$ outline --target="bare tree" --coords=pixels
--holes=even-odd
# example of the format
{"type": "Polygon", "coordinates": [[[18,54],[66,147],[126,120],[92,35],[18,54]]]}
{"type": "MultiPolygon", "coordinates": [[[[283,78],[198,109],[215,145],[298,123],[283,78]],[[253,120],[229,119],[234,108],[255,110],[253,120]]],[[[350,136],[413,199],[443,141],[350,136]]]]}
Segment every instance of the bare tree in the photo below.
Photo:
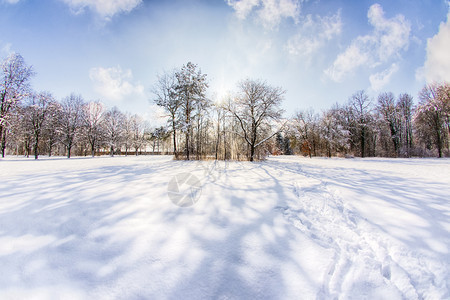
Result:
{"type": "Polygon", "coordinates": [[[145,143],[145,137],[144,135],[145,131],[144,122],[142,118],[138,115],[136,114],[131,116],[130,120],[131,130],[131,140],[132,146],[135,150],[135,154],[137,157],[139,149],[141,149],[145,143]]]}
{"type": "Polygon", "coordinates": [[[176,159],[178,159],[177,146],[177,134],[178,120],[177,120],[179,109],[181,105],[181,98],[178,96],[176,88],[177,88],[177,82],[176,71],[174,71],[169,73],[167,72],[159,76],[158,77],[157,82],[153,88],[153,93],[155,96],[154,102],[165,110],[169,117],[168,121],[170,124],[172,132],[173,144],[173,151],[176,159]]]}
{"type": "Polygon", "coordinates": [[[320,126],[320,133],[325,146],[325,151],[327,156],[330,157],[333,155],[333,151],[336,152],[341,152],[345,151],[348,141],[348,132],[341,123],[341,111],[339,107],[335,105],[335,107],[322,113],[322,116],[319,122],[320,126]]]}
{"type": "Polygon", "coordinates": [[[450,152],[450,84],[447,82],[443,82],[445,83],[440,84],[438,89],[440,106],[442,109],[444,120],[445,125],[447,128],[447,148],[450,152]]]}
{"type": "Polygon", "coordinates": [[[236,130],[232,129],[233,125],[234,118],[229,112],[226,108],[226,103],[222,102],[215,104],[213,113],[211,116],[211,120],[215,119],[215,130],[212,130],[212,132],[214,144],[211,149],[214,154],[216,160],[221,159],[225,160],[231,158],[231,144],[230,140],[236,130]]]}
{"type": "Polygon", "coordinates": [[[378,104],[377,108],[382,117],[384,122],[388,127],[390,132],[390,136],[393,144],[395,157],[399,155],[400,146],[401,138],[401,118],[399,108],[395,102],[395,98],[393,93],[381,93],[378,97],[378,104]]]}
{"type": "Polygon", "coordinates": [[[49,113],[51,113],[52,106],[55,105],[55,102],[52,95],[47,92],[42,92],[38,94],[32,94],[27,105],[28,109],[28,121],[30,125],[33,138],[33,143],[34,155],[35,159],[38,159],[39,153],[39,143],[44,131],[49,113]]]}
{"type": "Polygon", "coordinates": [[[60,138],[60,132],[59,127],[62,114],[62,108],[60,102],[54,101],[49,107],[47,114],[46,121],[46,125],[44,128],[44,132],[43,137],[45,141],[49,157],[52,155],[52,151],[55,146],[59,142],[60,138]]]}
{"type": "Polygon", "coordinates": [[[442,157],[442,152],[447,133],[445,126],[448,115],[445,108],[446,98],[448,97],[440,85],[436,84],[432,84],[424,86],[419,95],[420,101],[419,105],[417,108],[415,116],[415,122],[417,126],[426,137],[429,133],[433,138],[434,143],[438,151],[438,157],[442,157]]]}
{"type": "Polygon", "coordinates": [[[350,100],[349,105],[349,109],[352,119],[353,138],[359,145],[361,157],[365,157],[367,144],[369,137],[369,133],[370,129],[369,126],[372,118],[371,113],[371,102],[368,96],[364,90],[360,90],[353,94],[350,100]]]}
{"type": "Polygon", "coordinates": [[[30,106],[22,105],[18,105],[9,113],[8,120],[9,125],[4,132],[9,135],[8,140],[8,146],[12,146],[12,144],[15,144],[16,150],[16,154],[22,154],[28,157],[31,153],[32,146],[33,142],[33,129],[31,119],[32,113],[32,109],[30,106]]]}
{"type": "Polygon", "coordinates": [[[31,66],[26,65],[21,55],[16,53],[13,53],[6,58],[1,64],[0,83],[0,137],[2,156],[3,158],[5,155],[6,141],[6,129],[8,125],[8,117],[11,111],[16,105],[19,102],[29,93],[29,80],[34,74],[31,66]]]}
{"type": "Polygon", "coordinates": [[[318,142],[319,132],[319,118],[317,114],[315,114],[313,109],[307,109],[309,110],[301,111],[297,112],[294,118],[295,130],[298,139],[302,141],[301,145],[304,150],[306,150],[307,153],[311,158],[312,154],[317,155],[316,150],[318,142]]]}
{"type": "Polygon", "coordinates": [[[88,103],[83,106],[82,123],[86,137],[91,149],[91,154],[93,158],[97,149],[104,138],[105,132],[104,125],[105,109],[103,104],[98,101],[93,101],[88,103]]]}
{"type": "Polygon", "coordinates": [[[133,129],[132,118],[131,114],[127,112],[127,113],[124,114],[123,118],[122,139],[122,143],[125,148],[125,156],[129,155],[128,154],[128,150],[132,147],[133,141],[133,136],[134,134],[133,129]]]}
{"type": "Polygon", "coordinates": [[[401,116],[402,122],[402,144],[405,149],[407,158],[411,156],[411,149],[413,145],[413,129],[412,125],[413,109],[413,97],[406,93],[399,96],[397,106],[401,116]]]}
{"type": "Polygon", "coordinates": [[[123,113],[119,111],[117,107],[113,107],[112,109],[108,110],[105,116],[105,124],[106,140],[110,147],[110,155],[114,157],[114,152],[118,146],[120,150],[120,144],[123,137],[123,126],[125,118],[123,113]]]}
{"type": "Polygon", "coordinates": [[[215,107],[214,105],[215,116],[217,117],[216,124],[216,133],[215,138],[216,136],[215,145],[215,160],[219,159],[218,158],[220,145],[221,135],[222,137],[221,130],[223,131],[223,129],[221,129],[221,123],[225,120],[223,120],[225,117],[225,112],[223,108],[218,105],[216,105],[215,107]]]}
{"type": "Polygon", "coordinates": [[[241,135],[249,147],[249,160],[254,162],[255,151],[258,147],[275,135],[279,131],[272,132],[273,122],[279,121],[283,111],[280,107],[285,91],[278,87],[273,87],[261,81],[248,79],[239,83],[239,91],[234,100],[229,102],[226,109],[238,120],[242,133],[241,135]]]}
{"type": "Polygon", "coordinates": [[[194,119],[196,120],[195,151],[196,155],[196,159],[199,160],[201,156],[205,156],[204,149],[204,144],[207,143],[208,136],[207,134],[210,123],[209,114],[209,109],[211,106],[211,101],[205,97],[204,97],[195,102],[196,106],[195,110],[194,119]]]}
{"type": "Polygon", "coordinates": [[[61,113],[59,122],[60,138],[61,143],[66,147],[67,153],[67,157],[70,158],[71,156],[71,150],[75,143],[76,139],[79,135],[82,122],[82,118],[83,106],[84,102],[81,95],[72,94],[62,100],[61,107],[61,113]]]}

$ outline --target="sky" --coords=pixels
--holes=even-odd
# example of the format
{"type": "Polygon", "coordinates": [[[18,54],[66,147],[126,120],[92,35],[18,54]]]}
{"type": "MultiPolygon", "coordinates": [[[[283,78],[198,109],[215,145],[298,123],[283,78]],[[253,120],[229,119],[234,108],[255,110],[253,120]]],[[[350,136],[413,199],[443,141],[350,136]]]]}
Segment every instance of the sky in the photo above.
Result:
{"type": "Polygon", "coordinates": [[[417,100],[417,94],[424,85],[436,81],[450,81],[450,2],[442,0],[351,1],[337,0],[174,0],[156,1],[134,0],[0,0],[0,55],[2,59],[12,52],[20,53],[36,73],[32,81],[34,90],[50,92],[59,100],[73,92],[82,95],[86,101],[99,100],[109,107],[116,106],[123,111],[140,114],[151,118],[160,112],[152,104],[153,95],[151,91],[158,74],[178,68],[190,61],[198,65],[209,81],[208,97],[218,102],[235,89],[238,82],[245,79],[259,79],[286,90],[283,106],[287,118],[299,110],[312,108],[318,112],[329,108],[336,103],[344,104],[357,90],[364,90],[375,100],[380,92],[409,93],[417,100]]]}

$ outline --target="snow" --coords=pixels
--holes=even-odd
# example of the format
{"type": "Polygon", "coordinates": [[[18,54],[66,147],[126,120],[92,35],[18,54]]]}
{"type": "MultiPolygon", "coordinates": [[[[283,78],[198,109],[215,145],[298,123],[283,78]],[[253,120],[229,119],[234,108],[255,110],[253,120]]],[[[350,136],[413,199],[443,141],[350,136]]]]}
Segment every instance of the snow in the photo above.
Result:
{"type": "Polygon", "coordinates": [[[264,162],[215,162],[175,161],[165,156],[147,156],[142,157],[58,158],[34,160],[14,157],[0,160],[0,298],[5,299],[203,299],[207,298],[230,299],[278,298],[287,299],[381,299],[449,299],[450,231],[450,159],[313,159],[289,156],[272,157],[264,162]],[[175,191],[169,182],[183,184],[183,177],[200,185],[187,188],[188,182],[175,191]],[[182,205],[169,194],[189,194],[182,205]]]}

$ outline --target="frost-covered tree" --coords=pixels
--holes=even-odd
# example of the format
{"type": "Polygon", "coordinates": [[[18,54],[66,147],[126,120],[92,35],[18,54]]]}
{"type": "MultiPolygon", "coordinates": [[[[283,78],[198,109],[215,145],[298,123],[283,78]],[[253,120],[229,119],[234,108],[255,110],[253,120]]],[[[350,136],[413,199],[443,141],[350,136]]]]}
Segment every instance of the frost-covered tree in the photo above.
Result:
{"type": "Polygon", "coordinates": [[[110,148],[110,155],[113,156],[118,147],[120,151],[120,145],[123,138],[123,129],[124,125],[125,117],[123,113],[119,111],[117,107],[114,107],[106,112],[104,124],[105,128],[106,137],[106,141],[110,148]]]}
{"type": "Polygon", "coordinates": [[[446,105],[448,104],[449,94],[445,84],[441,85],[437,84],[429,84],[422,89],[419,95],[420,101],[415,114],[414,120],[418,129],[421,133],[422,137],[430,138],[438,152],[438,157],[442,157],[442,153],[446,140],[448,137],[448,132],[446,126],[448,119],[448,113],[446,105]]]}
{"type": "Polygon", "coordinates": [[[222,131],[223,131],[221,125],[223,121],[224,116],[224,112],[223,108],[219,105],[215,105],[214,108],[214,113],[216,118],[215,129],[215,144],[214,148],[215,160],[217,160],[219,156],[221,137],[223,136],[222,131]]]}
{"type": "Polygon", "coordinates": [[[353,94],[350,98],[348,107],[349,119],[348,118],[351,136],[354,145],[359,147],[361,157],[365,157],[367,153],[366,149],[372,137],[371,134],[371,128],[370,128],[372,119],[371,110],[372,112],[371,104],[372,104],[368,96],[364,90],[360,90],[353,94]]]}
{"type": "Polygon", "coordinates": [[[83,110],[84,101],[81,95],[71,94],[71,95],[63,99],[61,103],[61,111],[59,121],[59,132],[60,142],[66,147],[67,153],[67,157],[70,158],[71,156],[71,151],[81,131],[83,110]]]}
{"type": "Polygon", "coordinates": [[[382,118],[382,123],[386,125],[389,129],[390,137],[393,145],[394,155],[397,156],[399,155],[400,146],[401,138],[401,118],[400,111],[398,106],[395,102],[395,96],[391,93],[381,93],[378,97],[378,104],[377,108],[382,118]]]}
{"type": "Polygon", "coordinates": [[[292,154],[292,150],[290,144],[290,140],[288,136],[284,135],[283,134],[282,132],[278,132],[275,137],[275,142],[276,152],[280,154],[286,155],[290,155],[292,154]]]}
{"type": "Polygon", "coordinates": [[[401,139],[402,149],[408,158],[411,154],[411,149],[413,145],[413,128],[412,124],[413,112],[413,98],[408,94],[404,93],[399,96],[398,100],[397,105],[401,118],[402,127],[401,132],[401,139]]]}
{"type": "Polygon", "coordinates": [[[161,143],[170,137],[170,133],[169,132],[165,126],[160,126],[150,131],[150,135],[149,138],[152,143],[152,152],[161,152],[161,143]]]}
{"type": "Polygon", "coordinates": [[[139,151],[145,144],[145,125],[144,121],[141,116],[140,116],[136,114],[131,116],[130,120],[131,132],[132,133],[131,138],[131,144],[132,146],[135,150],[135,155],[137,156],[139,151]]]}
{"type": "Polygon", "coordinates": [[[449,150],[450,152],[450,84],[447,82],[445,82],[439,85],[439,98],[440,106],[441,106],[444,118],[445,127],[447,128],[447,150],[449,150]]]}
{"type": "Polygon", "coordinates": [[[38,94],[34,93],[29,97],[27,105],[27,112],[26,116],[28,124],[31,129],[31,133],[33,138],[33,145],[34,155],[35,159],[38,159],[39,153],[39,145],[42,138],[45,132],[46,127],[53,124],[48,122],[49,116],[56,105],[55,101],[53,97],[50,93],[46,92],[42,92],[38,94]]]}
{"type": "Polygon", "coordinates": [[[210,112],[211,102],[208,98],[204,97],[195,103],[196,106],[194,112],[193,120],[195,120],[195,149],[196,159],[201,159],[199,158],[206,155],[206,151],[208,140],[208,135],[211,123],[210,116],[210,112]]]}
{"type": "Polygon", "coordinates": [[[200,110],[204,107],[203,103],[207,102],[206,95],[205,95],[208,85],[206,77],[207,75],[202,73],[196,64],[189,62],[181,68],[175,75],[177,80],[175,89],[180,105],[180,115],[179,119],[181,128],[185,135],[185,151],[186,159],[190,160],[190,155],[193,151],[193,134],[195,118],[201,115],[202,112],[200,110]]]}
{"type": "Polygon", "coordinates": [[[122,144],[125,149],[125,156],[129,155],[128,154],[129,149],[132,147],[133,139],[132,117],[132,116],[128,112],[124,114],[123,124],[122,133],[122,144]]]}
{"type": "Polygon", "coordinates": [[[254,161],[255,153],[256,149],[275,135],[280,129],[273,130],[274,124],[280,121],[283,111],[281,107],[285,91],[278,87],[273,87],[262,81],[258,80],[252,80],[248,79],[238,83],[238,92],[234,99],[227,104],[227,109],[238,122],[241,130],[240,134],[249,148],[248,160],[254,161]]]}
{"type": "Polygon", "coordinates": [[[8,118],[8,126],[4,132],[4,134],[7,134],[7,147],[12,150],[13,148],[16,155],[22,154],[28,157],[31,153],[32,141],[33,141],[32,132],[32,128],[30,120],[30,108],[25,105],[17,105],[14,109],[10,111],[8,118]]]}
{"type": "Polygon", "coordinates": [[[47,114],[46,121],[46,126],[44,127],[43,138],[49,157],[51,156],[54,148],[60,140],[60,131],[59,129],[61,116],[62,114],[62,109],[61,105],[58,101],[54,101],[49,107],[47,114]]]}
{"type": "Polygon", "coordinates": [[[344,125],[342,123],[342,111],[340,107],[336,106],[331,109],[324,112],[323,113],[319,122],[320,126],[320,132],[321,138],[324,144],[326,156],[330,157],[334,154],[338,152],[345,152],[347,148],[349,133],[348,131],[344,129],[344,125]]]}
{"type": "Polygon", "coordinates": [[[179,122],[178,118],[181,104],[181,99],[177,91],[177,78],[175,70],[171,72],[167,72],[163,74],[158,76],[156,84],[153,87],[153,93],[155,97],[154,103],[164,109],[167,115],[168,119],[168,123],[170,124],[173,143],[173,151],[176,159],[178,158],[177,145],[177,131],[179,122]]]}
{"type": "Polygon", "coordinates": [[[104,125],[105,111],[104,105],[98,101],[92,101],[83,105],[82,123],[84,134],[89,144],[91,152],[92,157],[94,157],[96,151],[103,141],[105,136],[105,129],[104,125]]]}
{"type": "Polygon", "coordinates": [[[6,141],[6,131],[9,124],[8,119],[10,114],[17,104],[29,94],[30,90],[30,79],[34,74],[31,66],[27,66],[20,54],[13,53],[1,62],[0,79],[0,138],[2,157],[5,157],[6,141]]]}
{"type": "Polygon", "coordinates": [[[299,145],[305,154],[307,154],[311,157],[312,155],[316,156],[317,152],[319,133],[319,118],[317,114],[315,114],[313,109],[308,109],[297,112],[293,119],[294,120],[293,125],[294,123],[295,134],[296,138],[300,141],[299,145]]]}

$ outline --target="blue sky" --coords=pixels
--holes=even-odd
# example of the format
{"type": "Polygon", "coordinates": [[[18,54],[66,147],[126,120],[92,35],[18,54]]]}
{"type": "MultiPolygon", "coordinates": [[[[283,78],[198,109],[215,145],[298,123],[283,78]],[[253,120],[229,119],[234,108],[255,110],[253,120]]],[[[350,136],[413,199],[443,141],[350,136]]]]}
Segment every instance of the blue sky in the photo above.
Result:
{"type": "Polygon", "coordinates": [[[73,92],[80,93],[87,100],[99,100],[110,106],[116,105],[122,110],[150,116],[155,109],[149,100],[152,96],[150,91],[158,73],[178,67],[190,61],[198,64],[204,73],[208,74],[211,98],[220,99],[243,78],[258,78],[287,90],[284,106],[287,117],[297,110],[311,107],[318,111],[329,108],[336,102],[343,103],[357,90],[364,89],[373,97],[384,91],[391,91],[396,94],[407,92],[417,98],[417,93],[426,82],[450,80],[450,37],[449,2],[441,0],[398,1],[250,0],[185,0],[148,1],[136,0],[0,0],[0,55],[3,59],[12,51],[20,53],[37,72],[32,84],[36,90],[48,90],[59,99],[73,92]]]}

